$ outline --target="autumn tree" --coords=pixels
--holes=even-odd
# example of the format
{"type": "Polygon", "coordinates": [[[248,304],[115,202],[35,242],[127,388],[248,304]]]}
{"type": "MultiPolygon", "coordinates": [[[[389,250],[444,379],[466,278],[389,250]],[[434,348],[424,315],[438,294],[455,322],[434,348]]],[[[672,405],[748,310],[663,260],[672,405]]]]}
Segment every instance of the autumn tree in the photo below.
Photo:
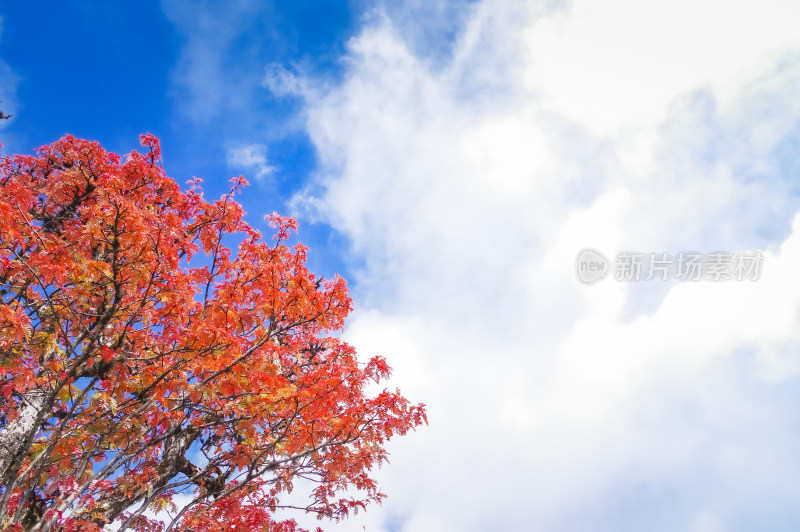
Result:
{"type": "Polygon", "coordinates": [[[375,387],[390,371],[380,356],[359,363],[353,348],[337,337],[352,306],[344,279],[317,277],[306,269],[306,247],[287,243],[297,224],[292,218],[268,216],[276,235],[269,242],[243,220],[243,210],[233,197],[247,182],[235,178],[230,192],[212,203],[203,199],[197,179],[186,192],[164,174],[158,139],[148,134],[141,138],[145,150],[122,157],[106,151],[97,143],[68,136],[32,154],[1,158],[0,163],[0,520],[1,530],[36,531],[114,530],[251,531],[300,531],[295,522],[276,515],[297,478],[312,480],[313,490],[300,508],[336,520],[383,498],[370,472],[387,459],[385,441],[426,422],[424,405],[413,405],[398,393],[375,387]]]}

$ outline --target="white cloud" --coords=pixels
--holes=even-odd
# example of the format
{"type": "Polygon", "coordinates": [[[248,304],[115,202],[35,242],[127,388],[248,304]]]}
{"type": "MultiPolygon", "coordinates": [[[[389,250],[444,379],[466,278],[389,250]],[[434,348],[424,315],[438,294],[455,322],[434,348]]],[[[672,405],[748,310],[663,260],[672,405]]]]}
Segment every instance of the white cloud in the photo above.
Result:
{"type": "Polygon", "coordinates": [[[262,85],[277,97],[302,95],[310,89],[304,79],[295,75],[282,65],[275,63],[271,63],[265,67],[262,85]]]}
{"type": "MultiPolygon", "coordinates": [[[[204,124],[214,121],[221,126],[225,124],[223,117],[229,114],[238,113],[246,119],[254,113],[256,92],[260,86],[259,80],[260,74],[253,68],[258,62],[257,50],[241,43],[241,38],[249,31],[261,31],[261,24],[268,16],[269,6],[250,0],[235,0],[222,4],[181,0],[162,0],[162,9],[184,40],[176,63],[171,73],[172,89],[177,109],[193,122],[204,124]]],[[[237,123],[238,130],[244,127],[240,119],[237,123]]]]}
{"type": "Polygon", "coordinates": [[[385,354],[395,369],[393,381],[411,398],[429,403],[431,426],[392,444],[392,464],[378,473],[390,496],[386,503],[330,530],[632,530],[714,530],[783,529],[800,517],[794,501],[800,493],[800,426],[796,412],[800,335],[800,223],[792,146],[800,126],[796,89],[800,73],[800,43],[790,23],[790,2],[680,2],[661,7],[621,1],[577,1],[559,11],[523,4],[487,0],[475,6],[448,60],[439,65],[413,51],[387,16],[375,18],[349,45],[345,78],[339,86],[305,88],[307,127],[322,164],[316,182],[296,198],[296,205],[324,218],[353,241],[353,253],[366,264],[355,281],[357,311],[346,333],[362,354],[385,354]],[[605,281],[589,288],[576,283],[572,267],[576,252],[589,244],[605,252],[762,249],[765,254],[763,278],[756,282],[660,284],[605,281]]]}
{"type": "Polygon", "coordinates": [[[527,71],[526,82],[537,89],[541,89],[548,105],[603,132],[631,123],[661,119],[666,106],[681,92],[695,87],[712,86],[717,94],[727,100],[735,96],[735,88],[754,75],[763,64],[774,60],[774,54],[796,49],[797,37],[792,20],[797,14],[797,5],[790,0],[774,0],[765,4],[748,1],[725,3],[712,0],[695,1],[683,0],[656,5],[630,0],[606,0],[602,2],[579,1],[554,16],[539,20],[525,32],[532,54],[531,68],[527,71]]]}
{"type": "Polygon", "coordinates": [[[247,169],[255,172],[255,178],[259,180],[263,180],[273,173],[277,169],[268,164],[267,153],[267,146],[259,144],[252,144],[227,150],[227,164],[231,167],[241,169],[247,169]]]}

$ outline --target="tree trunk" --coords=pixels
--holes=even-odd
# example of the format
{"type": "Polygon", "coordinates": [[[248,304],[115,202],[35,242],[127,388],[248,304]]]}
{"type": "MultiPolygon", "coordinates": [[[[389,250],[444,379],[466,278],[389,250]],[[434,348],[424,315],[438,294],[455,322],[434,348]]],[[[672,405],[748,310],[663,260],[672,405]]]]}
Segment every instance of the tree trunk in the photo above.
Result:
{"type": "Polygon", "coordinates": [[[52,401],[52,391],[40,387],[25,394],[20,406],[18,416],[8,423],[0,432],[0,475],[7,489],[17,474],[17,470],[28,450],[39,428],[47,417],[52,401]]]}

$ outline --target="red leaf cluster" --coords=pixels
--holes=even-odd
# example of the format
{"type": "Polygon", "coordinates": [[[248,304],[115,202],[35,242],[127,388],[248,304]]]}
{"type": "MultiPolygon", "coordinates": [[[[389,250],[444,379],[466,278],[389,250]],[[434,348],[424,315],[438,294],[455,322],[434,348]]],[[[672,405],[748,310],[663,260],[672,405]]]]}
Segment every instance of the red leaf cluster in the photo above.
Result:
{"type": "Polygon", "coordinates": [[[197,180],[185,193],[163,170],[158,139],[148,134],[141,138],[146,151],[121,158],[93,142],[67,136],[32,155],[0,159],[0,295],[0,528],[11,530],[98,530],[113,522],[115,529],[219,531],[248,530],[300,531],[294,522],[275,518],[281,499],[299,476],[317,483],[305,509],[336,520],[383,497],[369,471],[386,460],[385,441],[426,422],[424,405],[412,405],[397,392],[385,391],[370,398],[365,386],[388,377],[390,369],[381,357],[360,363],[353,348],[337,338],[352,305],[343,278],[320,279],[306,269],[306,247],[286,244],[297,221],[274,214],[268,217],[276,235],[270,244],[246,222],[234,196],[247,182],[234,178],[231,192],[210,204],[203,198],[197,180]]]}

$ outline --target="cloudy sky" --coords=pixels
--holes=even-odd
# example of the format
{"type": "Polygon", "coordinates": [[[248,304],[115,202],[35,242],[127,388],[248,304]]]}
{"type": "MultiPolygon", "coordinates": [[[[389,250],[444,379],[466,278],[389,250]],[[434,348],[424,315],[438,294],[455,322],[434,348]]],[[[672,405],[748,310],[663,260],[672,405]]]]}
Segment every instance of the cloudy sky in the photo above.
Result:
{"type": "Polygon", "coordinates": [[[179,182],[202,176],[209,197],[223,192],[231,175],[244,174],[253,184],[241,198],[255,226],[272,210],[298,217],[314,270],[346,276],[356,302],[345,336],[365,355],[383,354],[395,370],[391,384],[429,407],[430,426],[391,444],[392,463],[376,473],[389,497],[384,504],[325,530],[382,532],[523,530],[540,531],[703,531],[795,530],[800,519],[800,40],[796,0],[575,0],[391,1],[203,2],[167,0],[149,3],[60,2],[44,8],[29,2],[0,3],[0,107],[15,118],[0,125],[4,152],[27,152],[66,133],[96,139],[118,153],[135,149],[138,133],[151,132],[162,138],[167,172],[179,182]],[[619,252],[760,253],[763,259],[757,281],[619,281],[613,275],[589,287],[576,279],[576,254],[589,246],[614,259],[619,252]]]}

